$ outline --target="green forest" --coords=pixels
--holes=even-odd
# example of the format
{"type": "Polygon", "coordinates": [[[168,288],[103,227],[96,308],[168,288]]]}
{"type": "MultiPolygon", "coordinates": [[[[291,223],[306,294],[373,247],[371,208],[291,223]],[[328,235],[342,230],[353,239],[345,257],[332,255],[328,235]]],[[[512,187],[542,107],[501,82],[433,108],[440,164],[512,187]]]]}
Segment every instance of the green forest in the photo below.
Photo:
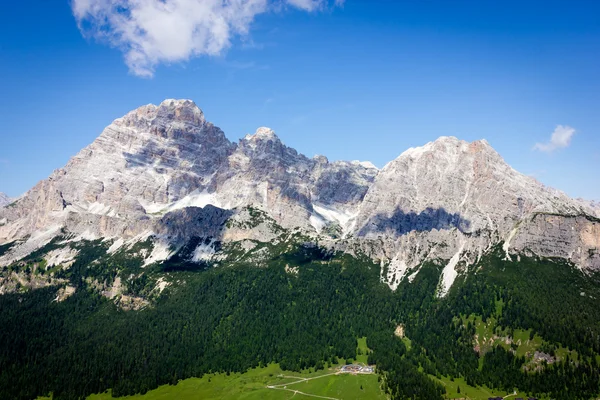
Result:
{"type": "Polygon", "coordinates": [[[29,399],[52,394],[53,399],[79,399],[111,389],[114,397],[146,392],[165,384],[175,384],[183,379],[217,373],[237,373],[278,362],[282,370],[324,369],[342,359],[349,361],[356,357],[357,338],[367,337],[369,364],[375,364],[383,389],[394,399],[444,399],[445,388],[436,377],[462,378],[470,386],[485,385],[492,389],[524,392],[537,397],[564,399],[594,399],[600,392],[600,307],[600,275],[587,275],[559,260],[522,257],[519,262],[504,261],[500,249],[490,253],[457,280],[446,298],[436,297],[442,262],[431,262],[423,265],[413,282],[403,281],[395,292],[380,281],[380,266],[369,260],[296,243],[273,255],[262,267],[243,262],[211,268],[189,268],[179,259],[149,268],[146,274],[137,275],[139,261],[113,257],[90,263],[106,250],[98,243],[88,243],[66,277],[78,290],[64,301],[55,301],[58,286],[0,295],[0,399],[29,399]],[[497,346],[479,354],[474,348],[475,317],[484,322],[494,320],[497,331],[525,330],[542,338],[539,351],[554,355],[565,349],[567,356],[530,368],[532,355],[519,355],[515,345],[497,346]],[[87,284],[89,276],[112,280],[116,274],[136,276],[129,283],[130,292],[143,296],[159,275],[171,283],[160,295],[153,295],[148,306],[138,311],[122,309],[87,284]],[[402,324],[410,345],[393,333],[402,324]],[[288,265],[298,266],[297,274],[285,270],[288,265]]]}

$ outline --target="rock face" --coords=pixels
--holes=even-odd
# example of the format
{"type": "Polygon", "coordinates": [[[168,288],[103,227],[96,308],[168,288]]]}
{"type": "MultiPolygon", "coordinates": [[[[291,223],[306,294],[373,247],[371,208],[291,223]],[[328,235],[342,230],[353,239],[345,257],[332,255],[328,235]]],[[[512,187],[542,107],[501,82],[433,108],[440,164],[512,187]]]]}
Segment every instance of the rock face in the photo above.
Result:
{"type": "Polygon", "coordinates": [[[587,201],[582,199],[578,199],[592,209],[592,212],[594,212],[596,217],[599,218],[600,218],[600,202],[594,201],[587,201]]]}
{"type": "Polygon", "coordinates": [[[5,194],[1,192],[0,193],[0,208],[4,207],[9,204],[10,204],[12,200],[5,194]]]}
{"type": "Polygon", "coordinates": [[[221,130],[206,120],[201,110],[190,100],[167,100],[158,105],[142,106],[110,124],[97,139],[44,181],[40,182],[11,206],[0,209],[0,244],[26,238],[8,254],[0,257],[0,264],[15,260],[45,243],[62,231],[84,238],[112,238],[124,241],[155,235],[167,249],[170,243],[202,236],[234,241],[250,238],[272,238],[263,223],[258,234],[236,231],[227,220],[242,220],[248,206],[258,208],[283,229],[298,229],[338,249],[363,252],[382,263],[382,278],[393,288],[407,275],[410,279],[423,261],[430,259],[447,263],[440,281],[440,295],[447,292],[458,273],[496,245],[503,245],[508,259],[519,253],[568,259],[582,268],[600,269],[600,224],[598,208],[595,204],[573,199],[515,171],[484,140],[469,143],[450,137],[443,137],[422,147],[407,150],[380,170],[366,162],[330,162],[323,156],[309,158],[284,145],[272,130],[263,127],[235,143],[230,142],[221,130]]]}
{"type": "MultiPolygon", "coordinates": [[[[357,220],[358,236],[383,240],[381,248],[392,261],[388,274],[388,281],[397,283],[408,271],[410,267],[415,267],[426,258],[437,258],[454,261],[453,270],[459,262],[471,264],[493,245],[503,243],[508,258],[512,251],[529,251],[540,256],[567,258],[585,268],[600,268],[597,256],[592,255],[598,241],[598,220],[592,217],[595,212],[583,202],[571,199],[563,193],[544,186],[533,178],[525,176],[512,169],[485,140],[468,143],[452,137],[443,137],[420,148],[407,150],[381,170],[364,198],[357,220]],[[552,215],[551,222],[545,223],[546,215],[552,215]]],[[[445,282],[451,285],[452,278],[445,282]]]]}

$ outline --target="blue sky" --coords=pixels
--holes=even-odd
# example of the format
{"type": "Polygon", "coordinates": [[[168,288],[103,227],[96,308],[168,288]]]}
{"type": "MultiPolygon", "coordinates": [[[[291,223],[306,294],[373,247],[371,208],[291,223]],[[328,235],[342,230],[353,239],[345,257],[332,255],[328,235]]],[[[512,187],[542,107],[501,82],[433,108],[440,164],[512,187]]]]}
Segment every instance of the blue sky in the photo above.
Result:
{"type": "MultiPolygon", "coordinates": [[[[169,98],[192,98],[204,111],[207,118],[223,129],[230,140],[236,140],[260,126],[271,126],[285,143],[310,156],[323,153],[330,159],[369,160],[380,167],[410,147],[422,145],[446,134],[470,141],[485,138],[515,168],[573,196],[600,200],[600,3],[594,1],[450,1],[443,0],[379,1],[346,0],[343,5],[309,0],[240,0],[257,3],[251,14],[234,14],[225,43],[218,36],[209,17],[182,12],[180,20],[169,20],[172,32],[163,24],[154,32],[156,41],[115,35],[116,25],[97,25],[107,14],[76,13],[69,1],[33,1],[5,4],[0,15],[0,126],[0,191],[16,197],[47,176],[94,139],[114,119],[139,106],[169,98]],[[186,42],[186,32],[196,31],[207,28],[214,42],[186,42]],[[548,145],[556,129],[555,145],[548,145]],[[104,39],[98,39],[98,29],[105,33],[104,39]]],[[[83,7],[90,3],[107,4],[115,0],[75,0],[83,7]]],[[[176,0],[181,4],[199,0],[176,0]]]]}

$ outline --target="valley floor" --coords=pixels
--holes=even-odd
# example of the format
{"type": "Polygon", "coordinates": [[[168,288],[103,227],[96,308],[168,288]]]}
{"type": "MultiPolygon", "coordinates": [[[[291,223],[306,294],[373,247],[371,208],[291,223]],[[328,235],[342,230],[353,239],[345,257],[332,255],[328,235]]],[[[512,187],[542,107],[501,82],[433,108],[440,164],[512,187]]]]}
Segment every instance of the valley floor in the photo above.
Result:
{"type": "MultiPolygon", "coordinates": [[[[188,400],[213,399],[218,400],[233,399],[256,400],[314,399],[347,400],[361,399],[368,400],[384,400],[388,397],[382,392],[376,374],[339,374],[339,366],[333,366],[328,369],[315,372],[305,372],[299,373],[281,370],[278,364],[271,364],[267,367],[254,369],[242,374],[210,374],[200,378],[193,378],[182,380],[176,386],[164,385],[145,394],[115,398],[108,392],[89,396],[86,400],[164,400],[175,399],[188,400]]],[[[445,398],[452,399],[486,400],[491,397],[501,397],[507,400],[519,398],[528,398],[526,394],[494,391],[486,387],[469,387],[462,378],[451,380],[445,377],[438,379],[430,377],[443,384],[447,391],[445,398]]]]}
{"type": "MultiPolygon", "coordinates": [[[[260,399],[273,400],[294,399],[336,399],[343,400],[364,399],[383,400],[387,398],[381,390],[376,374],[355,374],[339,373],[339,366],[333,366],[327,369],[315,372],[304,372],[298,373],[286,371],[282,371],[278,364],[271,364],[266,367],[253,369],[243,374],[235,373],[229,375],[225,374],[208,374],[201,378],[193,378],[182,380],[176,386],[166,385],[162,386],[143,395],[137,395],[117,398],[121,400],[156,400],[179,399],[183,400],[202,399],[243,399],[247,400],[260,399]]],[[[114,399],[109,392],[90,396],[87,400],[110,400],[114,399]]]]}

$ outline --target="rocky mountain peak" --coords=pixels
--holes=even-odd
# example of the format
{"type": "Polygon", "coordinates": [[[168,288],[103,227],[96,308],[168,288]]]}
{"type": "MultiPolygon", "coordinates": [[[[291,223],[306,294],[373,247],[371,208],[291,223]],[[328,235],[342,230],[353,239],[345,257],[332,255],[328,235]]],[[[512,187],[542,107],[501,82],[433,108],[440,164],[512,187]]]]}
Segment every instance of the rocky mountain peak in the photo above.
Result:
{"type": "MultiPolygon", "coordinates": [[[[468,142],[452,137],[442,137],[421,147],[408,149],[379,172],[364,198],[357,219],[357,234],[366,238],[384,240],[387,254],[395,254],[387,278],[392,287],[404,277],[410,267],[418,265],[424,258],[438,258],[471,264],[494,244],[502,243],[508,259],[513,249],[569,259],[581,266],[600,266],[594,251],[584,252],[600,242],[599,230],[600,224],[594,222],[592,209],[556,190],[546,187],[534,179],[516,171],[484,140],[468,142]],[[445,243],[444,247],[439,247],[438,243],[445,243]]],[[[443,295],[455,277],[455,263],[450,263],[444,274],[443,295]]]]}
{"type": "Polygon", "coordinates": [[[205,121],[204,115],[201,109],[191,100],[181,100],[169,99],[160,103],[160,104],[157,108],[157,118],[165,118],[173,121],[189,123],[195,125],[202,125],[205,121]]]}
{"type": "Polygon", "coordinates": [[[240,140],[240,148],[248,148],[255,151],[270,153],[274,152],[278,153],[285,152],[286,147],[272,129],[265,127],[261,127],[256,130],[254,134],[247,134],[244,138],[240,140]]]}
{"type": "MultiPolygon", "coordinates": [[[[201,109],[192,100],[181,100],[169,99],[162,102],[158,105],[149,104],[138,108],[128,113],[124,116],[114,121],[113,125],[144,131],[163,137],[176,137],[185,132],[192,133],[211,131],[212,124],[207,122],[201,109]]],[[[216,134],[221,131],[217,129],[216,134]]],[[[222,131],[220,136],[224,137],[222,131]]]]}
{"type": "Polygon", "coordinates": [[[463,155],[474,155],[480,153],[485,154],[492,158],[501,159],[501,157],[485,139],[469,142],[457,138],[452,136],[443,136],[422,146],[408,149],[401,154],[397,159],[418,159],[422,157],[453,158],[461,157],[463,155]]]}
{"type": "Polygon", "coordinates": [[[257,129],[255,133],[251,135],[247,135],[246,138],[247,140],[258,141],[280,141],[279,137],[277,136],[273,130],[267,127],[261,127],[257,129]]]}
{"type": "Polygon", "coordinates": [[[319,164],[328,164],[329,162],[328,158],[326,156],[317,154],[313,158],[314,161],[319,164]]]}
{"type": "Polygon", "coordinates": [[[245,154],[255,158],[256,160],[268,158],[270,163],[274,162],[287,164],[289,162],[294,162],[298,161],[298,157],[302,158],[302,162],[306,162],[306,157],[298,153],[296,150],[286,146],[275,133],[272,129],[265,127],[259,127],[254,134],[249,134],[240,140],[238,150],[245,154]]]}

